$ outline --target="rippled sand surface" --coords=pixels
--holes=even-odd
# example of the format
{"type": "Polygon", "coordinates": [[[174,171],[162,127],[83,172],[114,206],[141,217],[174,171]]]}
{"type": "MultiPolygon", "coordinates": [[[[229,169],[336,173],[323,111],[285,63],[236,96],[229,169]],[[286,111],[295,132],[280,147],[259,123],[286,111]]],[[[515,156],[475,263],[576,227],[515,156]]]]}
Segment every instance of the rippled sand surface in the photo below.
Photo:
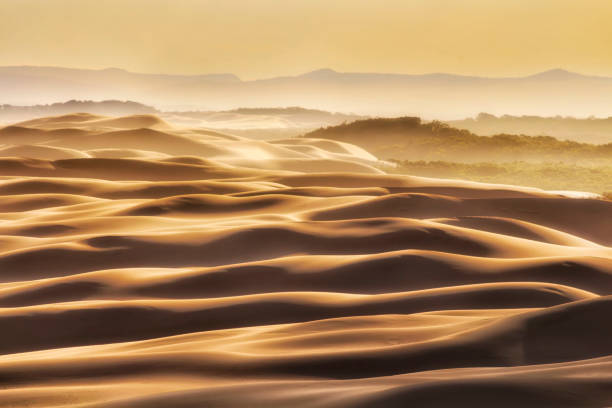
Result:
{"type": "Polygon", "coordinates": [[[356,146],[315,138],[262,142],[205,130],[176,128],[150,115],[115,118],[76,114],[35,120],[0,128],[0,406],[13,407],[383,407],[605,407],[612,402],[612,201],[527,188],[383,174],[373,156],[356,146]]]}

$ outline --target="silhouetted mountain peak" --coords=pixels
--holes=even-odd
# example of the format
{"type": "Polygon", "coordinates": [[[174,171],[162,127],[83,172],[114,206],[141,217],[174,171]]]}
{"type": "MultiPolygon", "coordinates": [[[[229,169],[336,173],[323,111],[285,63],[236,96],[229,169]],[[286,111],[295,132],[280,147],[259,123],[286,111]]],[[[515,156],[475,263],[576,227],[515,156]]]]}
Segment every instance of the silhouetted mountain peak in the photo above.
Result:
{"type": "Polygon", "coordinates": [[[315,70],[302,75],[303,77],[318,78],[327,78],[335,76],[339,74],[338,72],[332,69],[328,68],[323,68],[321,69],[315,70]]]}
{"type": "Polygon", "coordinates": [[[562,69],[558,68],[549,70],[536,74],[530,76],[530,78],[545,79],[562,80],[574,78],[578,78],[583,77],[583,75],[562,69]]]}

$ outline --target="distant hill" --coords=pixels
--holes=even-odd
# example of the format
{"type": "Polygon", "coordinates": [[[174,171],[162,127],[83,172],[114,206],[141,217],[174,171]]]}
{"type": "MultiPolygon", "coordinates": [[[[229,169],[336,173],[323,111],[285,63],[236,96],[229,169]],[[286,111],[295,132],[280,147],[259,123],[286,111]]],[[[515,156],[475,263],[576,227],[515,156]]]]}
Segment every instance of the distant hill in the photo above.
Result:
{"type": "Polygon", "coordinates": [[[612,142],[612,116],[605,118],[589,118],[581,119],[570,117],[513,116],[509,115],[497,116],[481,112],[476,118],[447,122],[452,126],[470,131],[480,135],[491,135],[502,133],[522,134],[534,136],[545,135],[558,138],[582,142],[603,144],[612,142]]]}
{"type": "Polygon", "coordinates": [[[79,112],[84,112],[101,115],[114,116],[123,116],[139,114],[150,114],[159,112],[155,108],[135,102],[129,101],[107,100],[103,101],[77,100],[69,100],[71,101],[50,104],[46,105],[20,106],[8,105],[9,104],[0,105],[0,122],[9,123],[27,120],[43,116],[53,116],[62,115],[79,112]]]}
{"type": "Polygon", "coordinates": [[[48,67],[15,66],[0,68],[1,102],[20,105],[39,104],[71,99],[98,100],[114,99],[135,100],[166,110],[191,110],[222,111],[243,107],[278,106],[301,106],[329,111],[354,112],[363,115],[394,116],[409,114],[422,117],[452,120],[473,116],[485,111],[496,114],[554,116],[560,115],[609,117],[612,113],[612,78],[583,75],[557,69],[525,77],[493,78],[436,73],[420,75],[373,73],[347,73],[326,69],[318,70],[301,75],[244,81],[231,74],[195,75],[166,75],[134,73],[119,69],[90,70],[48,67]]]}
{"type": "Polygon", "coordinates": [[[2,89],[2,102],[6,103],[24,105],[50,103],[60,100],[78,99],[83,100],[97,100],[120,99],[145,101],[149,104],[162,101],[167,97],[171,100],[173,95],[204,84],[217,84],[235,82],[239,82],[238,78],[231,74],[193,75],[176,75],[133,73],[117,68],[111,68],[98,70],[57,67],[23,66],[6,66],[0,68],[0,89],[2,89]]]}
{"type": "Polygon", "coordinates": [[[381,159],[414,160],[435,160],[470,163],[485,161],[512,162],[521,160],[530,162],[551,161],[579,162],[584,161],[612,161],[612,143],[604,145],[595,145],[570,141],[563,141],[547,136],[531,136],[504,134],[489,136],[480,136],[463,129],[457,129],[439,121],[425,122],[416,117],[402,117],[393,119],[383,118],[362,120],[342,125],[324,128],[308,133],[304,137],[329,139],[352,143],[364,148],[381,159]]]}

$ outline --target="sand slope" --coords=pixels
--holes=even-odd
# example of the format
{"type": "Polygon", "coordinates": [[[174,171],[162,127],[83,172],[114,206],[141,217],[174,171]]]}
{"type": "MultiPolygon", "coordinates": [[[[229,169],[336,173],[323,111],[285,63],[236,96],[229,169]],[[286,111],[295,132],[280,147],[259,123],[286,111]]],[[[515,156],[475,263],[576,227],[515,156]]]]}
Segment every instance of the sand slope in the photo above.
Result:
{"type": "Polygon", "coordinates": [[[350,144],[311,139],[264,142],[198,129],[179,129],[150,114],[115,119],[83,113],[33,120],[0,129],[0,406],[5,407],[348,407],[603,407],[612,405],[612,211],[612,201],[566,197],[538,189],[384,174],[371,154],[350,144]]]}

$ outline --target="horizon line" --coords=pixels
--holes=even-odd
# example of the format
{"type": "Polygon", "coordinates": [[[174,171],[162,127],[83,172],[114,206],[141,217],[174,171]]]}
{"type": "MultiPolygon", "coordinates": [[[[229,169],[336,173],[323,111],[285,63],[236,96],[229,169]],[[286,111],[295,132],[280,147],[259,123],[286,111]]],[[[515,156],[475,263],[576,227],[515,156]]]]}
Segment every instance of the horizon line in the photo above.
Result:
{"type": "Polygon", "coordinates": [[[572,71],[560,67],[552,68],[530,74],[515,76],[500,76],[460,74],[456,73],[439,71],[416,74],[391,72],[363,71],[341,71],[328,67],[320,68],[293,75],[281,75],[264,77],[244,80],[237,75],[231,72],[220,72],[188,74],[180,73],[146,72],[131,71],[123,68],[116,67],[94,68],[85,68],[55,65],[1,65],[0,69],[13,68],[43,68],[101,72],[106,71],[117,71],[135,75],[153,75],[166,76],[189,77],[198,77],[231,76],[241,82],[252,82],[286,78],[297,78],[316,74],[363,75],[380,75],[414,77],[443,76],[441,75],[463,78],[494,79],[521,79],[556,73],[561,74],[566,74],[584,77],[597,78],[612,78],[612,76],[595,75],[572,71]]]}

